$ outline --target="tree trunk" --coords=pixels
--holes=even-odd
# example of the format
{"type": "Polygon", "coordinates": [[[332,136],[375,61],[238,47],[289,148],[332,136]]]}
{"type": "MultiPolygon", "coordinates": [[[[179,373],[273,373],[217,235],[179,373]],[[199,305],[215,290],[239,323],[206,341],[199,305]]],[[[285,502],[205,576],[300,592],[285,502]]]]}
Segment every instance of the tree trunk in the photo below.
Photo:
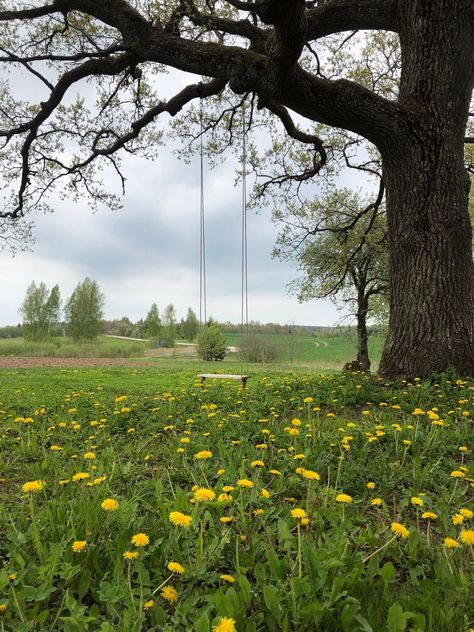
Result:
{"type": "Polygon", "coordinates": [[[472,230],[468,212],[469,179],[463,165],[463,139],[473,82],[473,28],[460,3],[454,0],[399,2],[404,20],[401,36],[403,68],[399,102],[419,112],[412,122],[408,122],[396,146],[382,150],[387,197],[388,228],[390,251],[390,312],[389,331],[379,370],[381,375],[391,378],[425,376],[453,367],[460,375],[474,376],[474,266],[472,252],[472,230]]]}
{"type": "Polygon", "coordinates": [[[368,301],[364,295],[364,293],[359,292],[358,301],[358,308],[356,316],[357,318],[357,339],[358,343],[357,354],[357,360],[362,370],[369,372],[371,364],[370,362],[368,350],[368,341],[367,322],[366,324],[368,309],[368,301]]]}

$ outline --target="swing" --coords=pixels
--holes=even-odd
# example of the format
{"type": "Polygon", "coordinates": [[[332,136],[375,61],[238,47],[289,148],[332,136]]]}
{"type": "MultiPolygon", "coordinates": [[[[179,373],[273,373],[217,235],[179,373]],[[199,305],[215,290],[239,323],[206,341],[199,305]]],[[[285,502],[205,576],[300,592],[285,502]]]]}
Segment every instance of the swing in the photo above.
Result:
{"type": "MultiPolygon", "coordinates": [[[[245,113],[242,106],[242,197],[241,220],[241,341],[244,333],[244,317],[246,330],[248,334],[248,285],[247,262],[247,201],[246,172],[247,152],[245,131],[245,113]]],[[[206,272],[206,256],[205,233],[204,175],[203,128],[203,109],[201,100],[200,121],[201,128],[200,143],[200,301],[199,316],[200,326],[206,325],[207,317],[206,272]]],[[[197,375],[203,385],[206,379],[240,380],[244,389],[250,376],[243,374],[241,362],[241,374],[203,373],[197,375]]]]}

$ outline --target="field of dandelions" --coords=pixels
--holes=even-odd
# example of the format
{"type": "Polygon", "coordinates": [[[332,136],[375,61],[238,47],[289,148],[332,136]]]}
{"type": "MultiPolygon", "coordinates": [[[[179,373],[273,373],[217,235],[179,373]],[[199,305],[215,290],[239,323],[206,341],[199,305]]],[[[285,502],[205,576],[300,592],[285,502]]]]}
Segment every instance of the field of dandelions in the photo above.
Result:
{"type": "Polygon", "coordinates": [[[0,631],[130,632],[149,631],[243,632],[280,631],[362,632],[401,631],[468,632],[474,628],[474,384],[445,374],[435,381],[390,384],[357,373],[326,376],[295,374],[254,376],[244,391],[239,382],[208,381],[202,386],[190,372],[158,373],[122,369],[109,381],[105,371],[3,371],[0,375],[0,631]]]}

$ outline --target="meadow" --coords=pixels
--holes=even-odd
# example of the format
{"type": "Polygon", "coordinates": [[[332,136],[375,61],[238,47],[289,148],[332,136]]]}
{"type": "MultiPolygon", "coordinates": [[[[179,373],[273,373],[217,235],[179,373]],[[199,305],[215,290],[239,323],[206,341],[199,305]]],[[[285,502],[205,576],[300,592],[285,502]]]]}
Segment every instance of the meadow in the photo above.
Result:
{"type": "Polygon", "coordinates": [[[470,632],[474,627],[474,490],[473,461],[474,383],[446,374],[427,382],[389,384],[361,373],[252,372],[246,390],[236,381],[197,381],[195,369],[180,370],[165,362],[155,368],[0,370],[0,631],[129,632],[152,631],[241,632],[404,632],[470,632]]]}
{"type": "MultiPolygon", "coordinates": [[[[345,363],[354,360],[356,356],[356,339],[355,335],[337,336],[313,336],[301,334],[286,335],[280,334],[256,334],[254,338],[270,344],[277,349],[276,359],[271,364],[285,370],[292,366],[299,366],[327,370],[340,370],[345,363]]],[[[4,339],[0,340],[0,356],[29,357],[57,357],[80,358],[87,357],[110,358],[143,358],[151,343],[100,336],[94,341],[78,344],[65,337],[55,337],[42,342],[27,342],[22,338],[4,339]]],[[[382,335],[369,336],[369,352],[375,369],[378,364],[384,339],[382,335]]],[[[232,347],[239,347],[241,338],[240,334],[226,334],[227,344],[232,347]]],[[[224,362],[238,362],[238,354],[230,353],[224,362]]]]}
{"type": "Polygon", "coordinates": [[[0,340],[0,356],[29,357],[55,357],[78,358],[90,357],[107,358],[120,357],[124,358],[135,357],[143,357],[146,349],[146,344],[141,342],[122,340],[104,336],[100,336],[96,339],[88,342],[76,343],[67,337],[52,337],[40,342],[27,341],[20,337],[0,340]]]}

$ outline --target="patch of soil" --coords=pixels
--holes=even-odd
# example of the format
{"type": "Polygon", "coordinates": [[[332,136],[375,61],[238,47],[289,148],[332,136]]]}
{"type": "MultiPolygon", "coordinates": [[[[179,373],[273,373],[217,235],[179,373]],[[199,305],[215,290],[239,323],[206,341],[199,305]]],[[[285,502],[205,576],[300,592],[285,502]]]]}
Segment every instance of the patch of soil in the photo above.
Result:
{"type": "Polygon", "coordinates": [[[71,358],[49,357],[0,357],[0,369],[34,368],[41,367],[64,368],[114,367],[118,367],[122,366],[129,367],[149,367],[155,364],[152,358],[178,356],[195,355],[193,347],[183,347],[173,349],[159,348],[146,350],[145,355],[142,359],[118,358],[71,358]]]}

